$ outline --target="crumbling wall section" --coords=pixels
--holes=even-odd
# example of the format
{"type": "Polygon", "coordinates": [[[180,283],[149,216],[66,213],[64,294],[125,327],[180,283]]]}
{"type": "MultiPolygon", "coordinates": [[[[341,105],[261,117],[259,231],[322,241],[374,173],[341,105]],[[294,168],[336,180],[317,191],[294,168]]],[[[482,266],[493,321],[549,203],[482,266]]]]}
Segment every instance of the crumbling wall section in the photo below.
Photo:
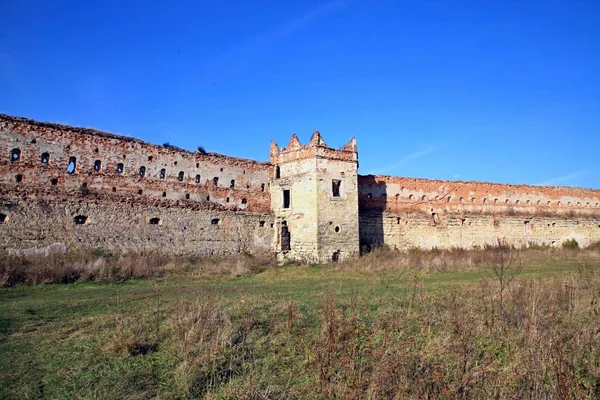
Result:
{"type": "Polygon", "coordinates": [[[28,187],[33,194],[43,192],[46,199],[53,194],[42,189],[63,188],[68,195],[78,191],[89,192],[111,193],[134,202],[143,197],[145,201],[160,200],[176,200],[217,205],[233,210],[256,212],[268,212],[270,208],[270,199],[268,187],[270,176],[270,164],[212,153],[190,152],[178,148],[154,145],[135,139],[87,129],[39,122],[0,114],[0,183],[28,187]]]}

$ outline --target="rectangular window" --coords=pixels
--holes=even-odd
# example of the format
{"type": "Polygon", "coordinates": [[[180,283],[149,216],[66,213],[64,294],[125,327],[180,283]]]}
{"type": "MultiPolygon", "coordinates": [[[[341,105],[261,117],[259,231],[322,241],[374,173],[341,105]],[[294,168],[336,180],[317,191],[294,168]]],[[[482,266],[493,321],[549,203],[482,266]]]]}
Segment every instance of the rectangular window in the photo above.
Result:
{"type": "Polygon", "coordinates": [[[291,199],[290,196],[290,190],[283,190],[283,208],[290,208],[291,199]]]}
{"type": "Polygon", "coordinates": [[[332,180],[332,193],[333,197],[340,197],[340,194],[341,180],[332,180]]]}

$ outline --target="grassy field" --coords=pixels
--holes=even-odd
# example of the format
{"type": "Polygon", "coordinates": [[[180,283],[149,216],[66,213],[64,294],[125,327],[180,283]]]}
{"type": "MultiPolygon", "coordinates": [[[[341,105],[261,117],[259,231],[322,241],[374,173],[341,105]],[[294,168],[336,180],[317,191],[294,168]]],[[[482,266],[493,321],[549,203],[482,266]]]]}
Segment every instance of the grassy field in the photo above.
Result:
{"type": "MultiPolygon", "coordinates": [[[[421,261],[418,267],[404,266],[405,260],[392,255],[376,255],[349,263],[320,266],[267,267],[235,278],[235,273],[212,278],[189,271],[115,283],[92,282],[9,287],[0,289],[0,399],[52,398],[129,399],[168,398],[252,399],[277,398],[600,398],[600,256],[595,252],[567,252],[534,252],[519,258],[521,271],[505,290],[501,304],[498,280],[491,268],[493,260],[483,260],[480,266],[431,268],[421,261]]],[[[430,256],[413,255],[414,259],[426,259],[439,266],[430,256]]]]}

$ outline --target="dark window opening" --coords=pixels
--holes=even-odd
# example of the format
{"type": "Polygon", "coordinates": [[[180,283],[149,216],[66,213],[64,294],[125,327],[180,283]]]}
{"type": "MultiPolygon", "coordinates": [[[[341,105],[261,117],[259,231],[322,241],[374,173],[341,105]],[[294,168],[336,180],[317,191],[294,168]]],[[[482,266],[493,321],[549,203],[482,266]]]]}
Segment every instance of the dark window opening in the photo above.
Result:
{"type": "Polygon", "coordinates": [[[230,182],[230,187],[232,190],[235,186],[235,181],[233,178],[230,182]]]}
{"type": "Polygon", "coordinates": [[[178,181],[183,182],[184,178],[184,172],[182,171],[180,171],[178,175],[178,181]]]}
{"type": "Polygon", "coordinates": [[[29,142],[32,144],[37,144],[37,140],[34,138],[29,142]]]}
{"type": "Polygon", "coordinates": [[[218,182],[219,178],[218,177],[214,177],[212,181],[213,181],[213,185],[216,186],[218,185],[218,182]]]}
{"type": "Polygon", "coordinates": [[[70,145],[67,145],[65,148],[66,151],[70,151],[71,148],[70,145]]]}
{"type": "Polygon", "coordinates": [[[220,172],[223,172],[224,170],[224,168],[220,168],[220,172]]]}
{"type": "Polygon", "coordinates": [[[190,194],[188,193],[185,194],[185,199],[189,199],[188,200],[190,199],[190,194]]]}
{"type": "Polygon", "coordinates": [[[206,201],[210,201],[210,197],[208,194],[206,197],[206,201]]]}
{"type": "Polygon", "coordinates": [[[12,151],[10,153],[10,161],[19,161],[21,158],[21,149],[12,149],[12,151]]]}
{"type": "Polygon", "coordinates": [[[97,173],[98,172],[101,170],[102,164],[101,160],[95,160],[94,165],[94,169],[97,173]]]}
{"type": "Polygon", "coordinates": [[[199,168],[199,163],[196,163],[196,168],[199,168]]]}
{"type": "Polygon", "coordinates": [[[45,152],[41,154],[41,162],[44,164],[48,164],[49,162],[49,153],[45,152]]]}
{"type": "Polygon", "coordinates": [[[118,163],[116,170],[117,173],[123,173],[124,169],[124,164],[122,163],[118,163]]]}
{"type": "Polygon", "coordinates": [[[281,227],[281,251],[290,251],[291,249],[291,235],[287,225],[287,221],[283,221],[281,227]]]}
{"type": "Polygon", "coordinates": [[[145,166],[141,166],[139,170],[139,174],[140,178],[144,178],[146,173],[146,168],[145,166]]]}
{"type": "Polygon", "coordinates": [[[397,224],[400,224],[401,220],[401,218],[399,217],[397,217],[397,224]]]}
{"type": "Polygon", "coordinates": [[[72,175],[75,171],[76,167],[76,157],[70,157],[69,159],[69,163],[67,168],[67,172],[72,175]]]}
{"type": "Polygon", "coordinates": [[[340,227],[338,226],[336,226],[334,230],[335,230],[336,233],[339,233],[340,231],[340,227]]]}
{"type": "Polygon", "coordinates": [[[154,217],[149,220],[149,224],[153,225],[157,225],[160,224],[160,218],[156,217],[154,217]]]}
{"type": "Polygon", "coordinates": [[[367,196],[368,199],[371,199],[372,197],[372,193],[368,193],[367,196]]]}
{"type": "Polygon", "coordinates": [[[53,178],[52,180],[51,178],[51,184],[52,186],[56,186],[58,184],[58,180],[57,178],[53,178]]]}
{"type": "Polygon", "coordinates": [[[259,221],[259,227],[264,227],[265,225],[265,221],[259,221]]]}
{"type": "Polygon", "coordinates": [[[341,180],[332,180],[332,193],[333,197],[340,197],[340,194],[341,180]]]}
{"type": "Polygon", "coordinates": [[[291,200],[290,190],[288,188],[287,190],[283,190],[283,208],[290,208],[291,200]]]}
{"type": "Polygon", "coordinates": [[[138,195],[142,195],[143,194],[143,190],[142,189],[138,189],[138,195]]]}
{"type": "Polygon", "coordinates": [[[166,174],[166,170],[164,168],[160,170],[159,177],[161,179],[165,179],[166,174]]]}
{"type": "Polygon", "coordinates": [[[275,179],[279,179],[281,175],[280,172],[280,168],[281,167],[277,166],[275,168],[275,179]]]}
{"type": "Polygon", "coordinates": [[[95,148],[94,152],[97,153],[99,153],[99,149],[97,148],[95,148]]]}
{"type": "Polygon", "coordinates": [[[218,218],[214,218],[211,220],[211,224],[214,225],[219,225],[220,221],[220,219],[218,218]]]}
{"type": "Polygon", "coordinates": [[[175,167],[177,165],[177,161],[174,161],[173,165],[174,164],[175,167]]]}
{"type": "Polygon", "coordinates": [[[264,192],[265,190],[265,184],[263,183],[261,183],[261,192],[264,192]]]}
{"type": "Polygon", "coordinates": [[[16,182],[21,183],[23,180],[23,175],[19,174],[15,176],[15,178],[16,182]]]}
{"type": "Polygon", "coordinates": [[[116,187],[112,187],[112,192],[116,192],[116,187]]]}
{"type": "Polygon", "coordinates": [[[85,224],[87,221],[88,217],[84,215],[79,215],[74,217],[74,223],[79,225],[80,224],[85,224]]]}
{"type": "Polygon", "coordinates": [[[340,259],[340,252],[339,250],[335,252],[332,255],[332,262],[338,262],[340,259]]]}
{"type": "Polygon", "coordinates": [[[228,203],[230,202],[230,198],[228,196],[226,199],[227,204],[228,203]]]}
{"type": "Polygon", "coordinates": [[[162,192],[162,197],[166,197],[167,193],[166,192],[162,192]]]}
{"type": "Polygon", "coordinates": [[[195,176],[195,183],[199,184],[201,181],[201,174],[200,176],[199,174],[195,176]]]}
{"type": "Polygon", "coordinates": [[[0,213],[0,223],[5,223],[7,220],[7,215],[3,213],[0,213]]]}
{"type": "Polygon", "coordinates": [[[241,203],[242,204],[247,204],[247,199],[246,198],[242,198],[241,203]]]}
{"type": "Polygon", "coordinates": [[[151,161],[149,162],[153,161],[153,156],[148,156],[148,161],[151,161]]]}

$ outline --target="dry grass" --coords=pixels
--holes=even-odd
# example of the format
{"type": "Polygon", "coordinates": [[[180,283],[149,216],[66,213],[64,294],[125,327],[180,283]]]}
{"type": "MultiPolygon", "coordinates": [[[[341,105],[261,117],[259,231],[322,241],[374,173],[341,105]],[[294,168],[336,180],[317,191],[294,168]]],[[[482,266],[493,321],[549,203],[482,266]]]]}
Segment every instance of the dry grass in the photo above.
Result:
{"type": "Polygon", "coordinates": [[[183,275],[201,278],[239,277],[261,271],[266,265],[273,264],[273,260],[267,257],[255,257],[244,254],[235,259],[222,259],[214,257],[168,257],[157,252],[135,253],[112,253],[102,249],[80,249],[65,254],[60,253],[21,255],[0,254],[0,286],[14,286],[20,284],[32,285],[54,283],[68,283],[92,281],[99,282],[115,282],[136,279],[154,278],[169,275],[183,275]]]}

